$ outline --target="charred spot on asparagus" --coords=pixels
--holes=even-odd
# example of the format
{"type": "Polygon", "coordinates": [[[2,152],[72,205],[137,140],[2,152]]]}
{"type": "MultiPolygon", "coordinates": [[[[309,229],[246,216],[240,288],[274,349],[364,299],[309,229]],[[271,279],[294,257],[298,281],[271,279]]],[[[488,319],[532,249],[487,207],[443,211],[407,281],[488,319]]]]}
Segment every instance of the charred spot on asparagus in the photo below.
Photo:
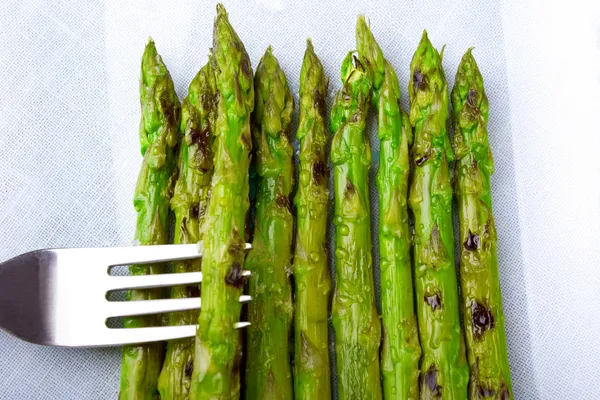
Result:
{"type": "Polygon", "coordinates": [[[435,311],[437,309],[441,309],[442,307],[442,300],[439,294],[440,293],[434,293],[429,295],[425,295],[425,300],[430,307],[431,307],[432,311],[435,311]]]}
{"type": "Polygon", "coordinates": [[[226,273],[225,280],[226,284],[232,286],[236,288],[240,288],[243,286],[243,282],[242,267],[240,263],[234,262],[229,269],[227,275],[226,273]]]}
{"type": "Polygon", "coordinates": [[[422,90],[426,88],[426,79],[423,75],[421,71],[418,69],[416,69],[413,74],[413,83],[415,90],[422,90]]]}
{"type": "Polygon", "coordinates": [[[480,384],[479,385],[477,390],[478,392],[478,396],[481,398],[492,397],[496,394],[495,393],[494,389],[490,388],[487,387],[480,384]]]}
{"type": "Polygon", "coordinates": [[[429,157],[427,155],[423,155],[415,160],[415,164],[418,166],[420,166],[424,164],[428,159],[429,157]]]}
{"type": "Polygon", "coordinates": [[[322,184],[325,177],[327,173],[327,168],[324,162],[320,160],[318,160],[313,164],[313,168],[312,170],[313,174],[313,178],[316,184],[322,184]]]}
{"type": "Polygon", "coordinates": [[[472,318],[473,334],[476,339],[480,339],[486,331],[494,328],[494,318],[491,310],[487,308],[483,305],[476,301],[473,301],[471,306],[472,318]]]}
{"type": "Polygon", "coordinates": [[[186,364],[184,374],[185,372],[186,377],[190,378],[192,376],[193,368],[193,362],[192,360],[188,360],[188,361],[186,364]]]}
{"type": "Polygon", "coordinates": [[[437,384],[437,379],[438,371],[435,365],[433,363],[429,368],[425,374],[424,379],[425,384],[430,391],[432,395],[437,396],[442,396],[442,387],[437,384]]]}
{"type": "Polygon", "coordinates": [[[475,90],[471,88],[472,89],[469,89],[467,96],[467,104],[472,107],[476,107],[477,105],[476,101],[477,95],[475,90]]]}
{"type": "Polygon", "coordinates": [[[473,233],[469,230],[467,237],[463,244],[465,248],[466,249],[470,251],[476,251],[479,247],[480,240],[478,235],[473,233]]]}

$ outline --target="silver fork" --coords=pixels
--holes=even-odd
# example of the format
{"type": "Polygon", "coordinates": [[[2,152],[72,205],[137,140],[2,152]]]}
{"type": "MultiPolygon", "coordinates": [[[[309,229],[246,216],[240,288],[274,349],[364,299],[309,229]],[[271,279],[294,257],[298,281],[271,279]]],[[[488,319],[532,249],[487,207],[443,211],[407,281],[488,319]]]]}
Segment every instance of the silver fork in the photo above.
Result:
{"type": "MultiPolygon", "coordinates": [[[[195,336],[197,325],[147,327],[141,328],[109,328],[106,323],[108,318],[163,313],[199,309],[201,305],[199,298],[166,299],[137,301],[108,301],[108,293],[119,290],[152,288],[196,284],[202,282],[202,272],[196,272],[133,276],[109,276],[111,267],[122,265],[154,263],[197,258],[202,256],[204,246],[201,242],[197,244],[94,248],[48,249],[29,252],[0,263],[0,327],[21,339],[37,344],[70,347],[88,347],[111,346],[177,339],[195,336]]],[[[237,322],[235,328],[247,327],[249,322],[237,322]]],[[[243,295],[239,298],[242,303],[250,301],[250,296],[243,295]]],[[[242,276],[249,277],[249,271],[244,271],[242,276]]],[[[246,244],[246,251],[252,247],[246,244]]]]}

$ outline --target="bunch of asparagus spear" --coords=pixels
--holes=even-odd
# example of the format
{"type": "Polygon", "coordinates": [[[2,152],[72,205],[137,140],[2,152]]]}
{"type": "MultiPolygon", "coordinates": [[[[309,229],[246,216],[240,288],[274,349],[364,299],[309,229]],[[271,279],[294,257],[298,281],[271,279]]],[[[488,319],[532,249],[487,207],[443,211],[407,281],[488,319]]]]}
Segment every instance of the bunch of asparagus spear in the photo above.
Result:
{"type": "MultiPolygon", "coordinates": [[[[441,56],[424,33],[410,65],[410,113],[401,109],[398,79],[362,15],[356,25],[356,51],[348,53],[341,67],[342,88],[335,95],[329,125],[332,134],[330,154],[333,173],[333,204],[335,283],[330,309],[331,280],[326,249],[329,200],[329,177],[326,102],[329,81],[309,39],[300,75],[297,175],[294,168],[291,128],[295,100],[279,62],[269,46],[253,75],[250,60],[222,5],[218,5],[210,58],[190,83],[187,96],[180,105],[171,77],[150,39],[142,58],[140,93],[142,112],[140,139],[144,159],[135,192],[135,208],[138,213],[136,238],[143,246],[169,242],[169,209],[174,213],[174,243],[193,243],[204,240],[204,259],[174,263],[172,273],[203,270],[202,291],[198,286],[174,287],[169,294],[156,290],[129,291],[128,300],[170,297],[202,297],[202,311],[126,319],[125,327],[198,324],[197,337],[169,342],[128,346],[123,349],[120,399],[238,399],[242,392],[246,399],[329,399],[333,396],[329,352],[329,314],[335,339],[336,392],[338,399],[513,399],[500,292],[490,185],[493,163],[487,135],[488,105],[481,74],[469,48],[460,63],[451,97],[455,137],[449,139],[450,101],[441,56]],[[366,123],[371,108],[376,109],[380,155],[376,183],[378,191],[378,249],[372,248],[369,172],[372,157],[366,123]],[[247,309],[250,323],[244,339],[236,326],[241,312],[240,295],[246,283],[253,300],[247,309]],[[460,253],[459,284],[455,268],[452,211],[454,195],[457,199],[460,253]],[[379,251],[381,312],[377,311],[372,251],[379,251]],[[257,176],[253,213],[249,214],[249,170],[252,164],[257,176]],[[252,249],[246,256],[244,243],[252,236],[252,249]],[[244,279],[243,268],[253,273],[247,284],[244,279]],[[414,231],[409,220],[409,209],[414,216],[414,231]]],[[[131,266],[131,274],[163,273],[167,266],[131,266]]]]}

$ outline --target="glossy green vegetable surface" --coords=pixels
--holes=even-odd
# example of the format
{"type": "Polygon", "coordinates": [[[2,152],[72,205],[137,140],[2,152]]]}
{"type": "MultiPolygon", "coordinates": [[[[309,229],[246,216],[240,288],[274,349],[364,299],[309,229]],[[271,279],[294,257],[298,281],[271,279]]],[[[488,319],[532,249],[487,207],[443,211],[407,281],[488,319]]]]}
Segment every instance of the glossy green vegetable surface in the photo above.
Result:
{"type": "Polygon", "coordinates": [[[296,243],[294,259],[295,293],[295,344],[294,367],[295,398],[305,400],[329,400],[331,396],[331,372],[328,348],[328,317],[331,282],[326,245],[329,191],[329,173],[327,163],[327,146],[329,138],[326,126],[325,99],[327,95],[327,83],[322,65],[314,51],[312,43],[308,39],[300,76],[299,125],[297,136],[300,143],[299,164],[299,182],[295,200],[297,223],[296,243]]]}
{"type": "Polygon", "coordinates": [[[250,115],[254,107],[254,90],[250,60],[241,41],[229,22],[224,6],[218,4],[214,30],[213,45],[214,67],[218,100],[216,123],[214,129],[214,173],[212,181],[210,198],[203,229],[205,251],[202,261],[203,278],[201,295],[202,307],[195,343],[194,364],[190,392],[191,400],[212,399],[235,399],[239,397],[240,383],[241,346],[240,335],[235,325],[240,319],[241,306],[239,300],[244,282],[242,273],[245,255],[245,224],[249,203],[248,195],[249,191],[248,175],[252,142],[250,127],[250,115]]]}
{"type": "MultiPolygon", "coordinates": [[[[154,41],[150,40],[146,46],[141,63],[140,94],[142,113],[140,128],[140,137],[141,151],[144,158],[135,191],[134,206],[137,212],[137,218],[135,239],[142,245],[167,244],[169,232],[169,206],[175,180],[174,176],[176,159],[174,149],[178,139],[178,132],[181,110],[171,77],[155,47],[154,41]]],[[[119,398],[141,400],[158,399],[157,381],[164,360],[164,343],[157,342],[146,344],[124,346],[122,354],[121,379],[119,398]]],[[[154,316],[124,318],[124,327],[129,328],[161,325],[160,317],[154,316]]],[[[127,292],[127,300],[146,300],[164,297],[164,291],[158,288],[150,290],[132,290],[127,292]]],[[[134,275],[164,273],[165,264],[132,265],[129,272],[134,275]]]]}
{"type": "MultiPolygon", "coordinates": [[[[213,170],[212,133],[216,112],[215,95],[216,90],[214,75],[210,61],[198,73],[190,84],[187,95],[182,104],[182,116],[180,129],[184,133],[179,153],[178,169],[179,173],[171,203],[171,208],[175,215],[174,244],[197,243],[202,239],[201,230],[208,201],[213,170]]],[[[166,355],[158,383],[161,400],[181,400],[188,399],[193,367],[193,337],[168,342],[166,355]]],[[[169,325],[186,325],[195,324],[198,319],[198,311],[169,313],[169,325]]],[[[200,295],[198,285],[171,287],[170,298],[196,297],[200,295]]],[[[173,272],[180,273],[201,270],[201,259],[178,261],[173,264],[173,272]]]]}
{"type": "Polygon", "coordinates": [[[414,141],[410,157],[414,162],[414,174],[410,188],[409,203],[415,217],[414,252],[416,302],[421,346],[423,351],[421,362],[421,399],[466,399],[469,374],[460,322],[458,291],[454,255],[454,240],[452,214],[452,190],[449,166],[454,157],[447,130],[449,119],[448,89],[442,65],[442,58],[424,32],[420,43],[411,62],[409,90],[410,100],[410,121],[414,130],[414,141]]]}
{"type": "Polygon", "coordinates": [[[489,104],[485,93],[482,75],[469,49],[463,57],[458,69],[452,95],[455,131],[453,144],[457,162],[456,195],[457,193],[460,233],[460,272],[464,321],[470,370],[469,399],[487,398],[505,400],[513,398],[507,349],[498,272],[497,240],[492,211],[492,202],[490,186],[490,177],[494,169],[492,155],[489,145],[487,128],[489,104]]]}
{"type": "Polygon", "coordinates": [[[374,282],[372,263],[372,247],[369,190],[369,170],[371,162],[370,142],[366,132],[366,120],[373,82],[370,69],[366,67],[366,60],[359,55],[349,52],[343,63],[341,74],[343,87],[336,95],[331,114],[330,128],[333,133],[331,156],[334,173],[334,206],[336,282],[332,307],[332,321],[334,330],[337,367],[337,393],[339,399],[381,399],[379,359],[379,351],[381,336],[381,327],[375,304],[374,282]]]}
{"type": "Polygon", "coordinates": [[[293,317],[292,293],[290,284],[293,228],[293,217],[291,213],[290,195],[293,188],[293,149],[288,135],[294,108],[294,100],[283,72],[269,47],[257,67],[254,81],[255,105],[252,121],[258,180],[253,247],[246,258],[245,268],[253,273],[249,283],[249,293],[253,299],[248,308],[248,319],[251,324],[247,330],[245,393],[247,399],[291,399],[293,395],[292,369],[291,362],[292,351],[291,332],[293,317]]]}
{"type": "Polygon", "coordinates": [[[394,69],[385,58],[363,16],[359,16],[356,29],[357,51],[366,59],[373,72],[374,82],[372,101],[377,110],[378,132],[380,143],[379,168],[377,178],[377,184],[379,196],[379,227],[380,285],[383,337],[381,356],[381,368],[384,398],[389,399],[419,399],[419,362],[421,354],[417,328],[417,320],[414,309],[412,268],[411,263],[411,233],[408,220],[407,199],[410,160],[409,149],[412,144],[412,131],[407,114],[400,107],[400,90],[394,69]]]}

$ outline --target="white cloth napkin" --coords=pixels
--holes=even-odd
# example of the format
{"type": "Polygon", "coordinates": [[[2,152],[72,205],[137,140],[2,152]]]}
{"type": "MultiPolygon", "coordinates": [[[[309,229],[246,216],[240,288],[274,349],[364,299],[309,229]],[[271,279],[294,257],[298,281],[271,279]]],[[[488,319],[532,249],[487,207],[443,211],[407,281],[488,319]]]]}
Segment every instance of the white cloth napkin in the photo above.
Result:
{"type": "MultiPolygon", "coordinates": [[[[445,44],[444,67],[451,87],[461,55],[471,46],[484,76],[491,109],[489,130],[496,167],[493,183],[494,212],[499,236],[499,258],[513,383],[516,399],[600,398],[600,348],[597,344],[600,328],[600,187],[599,161],[600,113],[600,20],[597,5],[576,1],[562,2],[503,0],[428,0],[395,2],[257,0],[225,4],[255,66],[268,45],[272,45],[294,93],[298,93],[299,75],[306,37],[310,36],[331,80],[329,101],[340,86],[339,67],[346,52],[354,48],[354,30],[357,14],[365,13],[384,52],[398,73],[406,108],[410,60],[425,27],[437,48],[445,44]]],[[[2,2],[0,12],[0,261],[35,248],[131,244],[135,219],[131,198],[141,160],[137,134],[139,118],[138,80],[140,59],[147,37],[152,36],[173,77],[180,98],[184,97],[191,79],[206,60],[211,42],[215,3],[196,1],[104,1],[90,2],[16,0],[2,2]]],[[[24,343],[0,331],[0,399],[109,399],[118,396],[121,349],[80,350],[49,348],[24,343]]],[[[373,148],[378,149],[374,123],[370,124],[373,148]]]]}

